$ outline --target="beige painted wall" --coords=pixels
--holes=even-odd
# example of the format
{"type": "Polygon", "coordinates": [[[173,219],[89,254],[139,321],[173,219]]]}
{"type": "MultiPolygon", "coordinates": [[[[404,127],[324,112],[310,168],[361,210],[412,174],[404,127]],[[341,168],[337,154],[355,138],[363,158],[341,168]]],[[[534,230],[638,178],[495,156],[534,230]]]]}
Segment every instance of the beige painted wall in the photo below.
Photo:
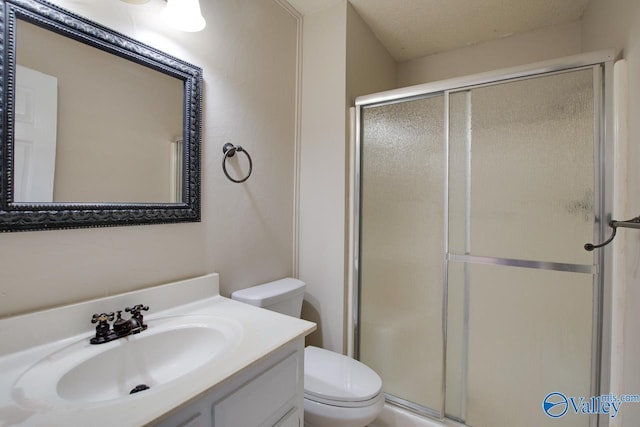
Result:
{"type": "Polygon", "coordinates": [[[382,45],[350,3],[348,3],[347,12],[347,55],[347,107],[355,106],[355,98],[359,96],[395,88],[396,78],[396,62],[382,45]]]}
{"type": "Polygon", "coordinates": [[[308,284],[302,316],[319,324],[319,329],[308,338],[308,343],[321,346],[336,351],[341,351],[343,347],[344,263],[345,162],[346,132],[345,103],[346,83],[346,47],[347,9],[346,0],[314,14],[303,16],[302,112],[301,133],[300,182],[299,278],[308,284]]]}
{"type": "Polygon", "coordinates": [[[581,26],[579,21],[540,29],[496,40],[424,57],[398,64],[398,87],[402,87],[468,75],[536,62],[581,53],[581,26]]]}
{"type": "Polygon", "coordinates": [[[346,349],[345,336],[346,291],[345,260],[347,177],[348,146],[347,141],[348,122],[347,107],[358,95],[384,90],[393,87],[395,82],[395,63],[352,7],[344,0],[321,11],[303,17],[302,113],[300,175],[299,278],[308,284],[302,316],[319,324],[318,330],[308,338],[308,343],[341,352],[346,349]]]}
{"type": "MultiPolygon", "coordinates": [[[[640,122],[636,119],[640,114],[640,3],[636,0],[592,0],[583,16],[582,29],[582,42],[584,50],[593,50],[611,48],[622,49],[622,55],[628,62],[629,89],[628,96],[629,125],[628,129],[629,141],[627,163],[629,188],[626,196],[628,205],[627,216],[637,216],[640,212],[640,129],[640,122]]],[[[618,392],[627,393],[640,393],[640,336],[637,331],[637,326],[640,322],[640,313],[636,307],[640,302],[640,233],[633,230],[623,230],[624,238],[618,244],[625,242],[626,283],[622,286],[627,289],[622,299],[625,305],[617,308],[624,310],[622,385],[618,392]]],[[[628,404],[621,409],[621,425],[627,427],[640,425],[640,404],[628,404]]]]}
{"type": "Polygon", "coordinates": [[[293,194],[296,58],[296,20],[274,0],[223,0],[200,2],[208,26],[200,33],[184,33],[167,28],[158,17],[165,1],[153,0],[141,7],[115,0],[93,1],[56,0],[56,3],[203,68],[204,84],[202,151],[202,222],[196,223],[54,231],[11,233],[0,235],[0,268],[4,274],[0,286],[0,317],[114,294],[215,271],[221,273],[221,293],[227,295],[233,290],[293,274],[293,194]],[[222,146],[225,142],[240,144],[251,153],[254,163],[253,175],[244,185],[232,184],[221,172],[222,146]]]}

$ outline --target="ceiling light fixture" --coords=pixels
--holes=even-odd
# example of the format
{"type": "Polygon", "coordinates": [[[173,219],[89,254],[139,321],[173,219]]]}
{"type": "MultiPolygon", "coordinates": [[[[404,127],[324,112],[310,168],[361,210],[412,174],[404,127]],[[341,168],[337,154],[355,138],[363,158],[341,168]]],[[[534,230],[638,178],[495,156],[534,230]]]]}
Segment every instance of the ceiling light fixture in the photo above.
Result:
{"type": "Polygon", "coordinates": [[[206,22],[201,13],[199,0],[167,0],[167,4],[162,12],[162,17],[165,22],[173,28],[183,31],[190,32],[195,32],[203,30],[206,26],[206,22]]]}

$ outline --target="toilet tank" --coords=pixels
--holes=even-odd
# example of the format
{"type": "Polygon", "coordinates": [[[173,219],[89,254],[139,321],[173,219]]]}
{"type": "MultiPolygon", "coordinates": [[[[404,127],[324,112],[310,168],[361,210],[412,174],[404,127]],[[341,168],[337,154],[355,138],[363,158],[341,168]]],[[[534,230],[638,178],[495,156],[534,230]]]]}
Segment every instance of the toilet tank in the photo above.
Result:
{"type": "Polygon", "coordinates": [[[247,288],[233,292],[231,296],[232,299],[295,317],[300,317],[305,287],[305,283],[297,279],[291,278],[285,278],[279,280],[247,288]]]}

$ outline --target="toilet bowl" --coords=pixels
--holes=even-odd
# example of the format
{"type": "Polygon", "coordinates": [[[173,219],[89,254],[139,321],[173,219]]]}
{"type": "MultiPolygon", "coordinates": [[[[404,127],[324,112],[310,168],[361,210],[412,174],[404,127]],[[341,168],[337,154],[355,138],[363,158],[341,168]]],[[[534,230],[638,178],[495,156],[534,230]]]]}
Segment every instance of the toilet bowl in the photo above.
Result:
{"type": "MultiPolygon", "coordinates": [[[[364,427],[378,416],[382,410],[384,403],[381,379],[375,371],[358,361],[338,353],[312,346],[307,346],[304,351],[304,418],[306,427],[364,427]]],[[[295,317],[300,317],[305,285],[303,281],[287,278],[237,291],[231,295],[232,299],[275,311],[295,317]]]]}
{"type": "Polygon", "coordinates": [[[311,346],[305,348],[304,397],[305,425],[312,427],[330,427],[334,426],[349,427],[363,427],[375,419],[381,411],[384,404],[381,379],[374,371],[359,361],[337,353],[315,347],[311,346]]]}

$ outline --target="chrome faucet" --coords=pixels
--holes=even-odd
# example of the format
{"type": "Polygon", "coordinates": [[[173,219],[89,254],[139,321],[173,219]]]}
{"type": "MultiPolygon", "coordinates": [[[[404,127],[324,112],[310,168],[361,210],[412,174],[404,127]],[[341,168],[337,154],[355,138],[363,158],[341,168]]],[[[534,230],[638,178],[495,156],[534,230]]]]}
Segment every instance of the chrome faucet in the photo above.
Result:
{"type": "Polygon", "coordinates": [[[130,335],[138,333],[148,328],[143,319],[142,311],[148,311],[150,307],[140,304],[130,307],[126,307],[124,311],[132,314],[129,320],[122,319],[121,310],[115,312],[96,314],[92,315],[91,323],[97,323],[95,336],[90,339],[90,344],[101,344],[130,335]],[[108,323],[114,320],[113,327],[108,323]]]}

